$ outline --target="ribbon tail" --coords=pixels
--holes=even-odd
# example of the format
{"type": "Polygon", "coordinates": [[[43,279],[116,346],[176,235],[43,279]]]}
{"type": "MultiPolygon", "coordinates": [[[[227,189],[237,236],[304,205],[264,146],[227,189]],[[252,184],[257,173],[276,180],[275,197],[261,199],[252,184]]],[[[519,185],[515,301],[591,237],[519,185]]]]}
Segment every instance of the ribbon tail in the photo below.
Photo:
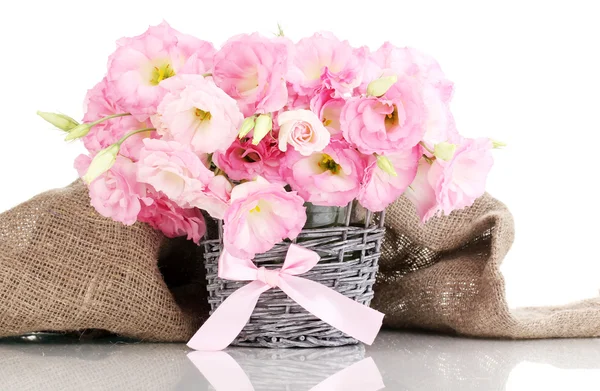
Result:
{"type": "Polygon", "coordinates": [[[231,390],[242,391],[254,391],[252,384],[243,370],[235,360],[228,354],[224,352],[205,352],[198,351],[187,354],[188,358],[214,388],[217,391],[227,391],[231,390]]]}
{"type": "Polygon", "coordinates": [[[384,382],[378,369],[373,359],[369,357],[342,370],[331,376],[311,389],[310,391],[377,391],[385,388],[384,382]]]}
{"type": "Polygon", "coordinates": [[[269,286],[259,281],[254,281],[237,290],[228,297],[214,312],[206,321],[193,337],[188,341],[187,346],[195,350],[208,351],[216,351],[225,349],[238,335],[246,324],[247,324],[261,294],[271,288],[269,286]]]}
{"type": "Polygon", "coordinates": [[[289,297],[315,316],[348,335],[368,345],[373,343],[382,325],[384,314],[348,298],[337,292],[316,282],[304,278],[282,273],[280,277],[279,286],[289,297]]]}

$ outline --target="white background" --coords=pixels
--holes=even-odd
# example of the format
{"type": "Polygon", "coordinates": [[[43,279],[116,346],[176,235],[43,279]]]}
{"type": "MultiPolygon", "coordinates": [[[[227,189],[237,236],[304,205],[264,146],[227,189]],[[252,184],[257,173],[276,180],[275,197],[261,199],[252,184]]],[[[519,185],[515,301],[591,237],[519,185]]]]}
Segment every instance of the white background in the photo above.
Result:
{"type": "Polygon", "coordinates": [[[600,29],[594,2],[510,1],[495,2],[363,1],[211,1],[155,1],[133,2],[107,0],[99,1],[12,1],[2,7],[0,26],[3,47],[0,52],[1,170],[0,212],[47,189],[64,186],[77,177],[71,162],[84,149],[79,143],[65,144],[60,134],[35,115],[36,110],[60,111],[81,119],[84,93],[104,76],[107,58],[119,37],[137,35],[165,19],[176,29],[213,42],[217,47],[233,34],[256,31],[272,34],[280,22],[287,36],[295,40],[319,30],[330,30],[355,45],[367,45],[376,50],[385,40],[420,49],[436,57],[456,87],[452,108],[460,131],[467,136],[489,136],[507,143],[509,147],[495,153],[496,162],[488,184],[489,192],[507,204],[515,216],[516,242],[503,266],[510,306],[557,304],[596,296],[600,287],[600,265],[597,244],[600,240],[597,175],[600,101],[600,62],[598,41],[600,29]]]}

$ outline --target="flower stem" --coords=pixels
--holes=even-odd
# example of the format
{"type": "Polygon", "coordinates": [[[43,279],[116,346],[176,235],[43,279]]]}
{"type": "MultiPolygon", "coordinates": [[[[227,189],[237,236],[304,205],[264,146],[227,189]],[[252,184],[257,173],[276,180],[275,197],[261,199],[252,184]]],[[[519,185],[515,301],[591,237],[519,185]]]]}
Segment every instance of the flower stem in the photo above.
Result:
{"type": "Polygon", "coordinates": [[[140,129],[132,131],[128,133],[119,140],[116,144],[117,144],[120,146],[130,137],[136,134],[144,132],[153,131],[157,129],[155,128],[142,128],[144,129],[140,129]]]}
{"type": "Polygon", "coordinates": [[[128,113],[118,113],[120,114],[115,114],[107,116],[91,123],[90,124],[89,123],[90,127],[94,126],[111,119],[120,117],[129,116],[132,114],[128,113]]]}
{"type": "Polygon", "coordinates": [[[430,158],[425,155],[423,155],[423,157],[429,164],[433,164],[433,159],[434,161],[435,157],[434,158],[430,158]]]}

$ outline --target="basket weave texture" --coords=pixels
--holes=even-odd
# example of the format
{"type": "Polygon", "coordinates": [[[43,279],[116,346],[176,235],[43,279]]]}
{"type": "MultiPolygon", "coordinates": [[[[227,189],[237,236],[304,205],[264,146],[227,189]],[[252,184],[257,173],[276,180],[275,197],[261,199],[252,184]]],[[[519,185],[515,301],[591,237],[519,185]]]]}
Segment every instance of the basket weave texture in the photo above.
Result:
{"type": "MultiPolygon", "coordinates": [[[[344,225],[334,227],[303,229],[294,242],[321,255],[321,261],[311,270],[300,276],[320,283],[362,304],[369,306],[374,295],[373,291],[385,229],[383,225],[384,217],[382,213],[367,212],[361,225],[350,224],[352,212],[348,210],[344,225]]],[[[342,346],[359,343],[356,339],[350,337],[310,314],[277,287],[262,294],[249,321],[232,345],[241,346],[280,348],[296,347],[342,346]]],[[[248,283],[219,279],[218,274],[218,261],[222,248],[222,222],[218,220],[216,229],[209,229],[206,240],[201,243],[205,248],[204,256],[205,260],[208,296],[209,303],[213,312],[235,291],[248,283]]],[[[265,253],[257,255],[254,259],[255,265],[269,269],[279,268],[283,263],[289,246],[292,242],[284,241],[265,253]]]]}

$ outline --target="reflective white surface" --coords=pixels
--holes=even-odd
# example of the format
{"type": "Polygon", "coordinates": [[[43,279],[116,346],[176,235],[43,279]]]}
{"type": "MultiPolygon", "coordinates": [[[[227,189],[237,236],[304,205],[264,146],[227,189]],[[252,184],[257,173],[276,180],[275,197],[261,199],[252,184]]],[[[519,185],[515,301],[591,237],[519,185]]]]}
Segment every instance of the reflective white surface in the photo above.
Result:
{"type": "MultiPolygon", "coordinates": [[[[337,374],[339,379],[350,375],[339,372],[353,365],[351,372],[364,371],[364,383],[374,376],[371,369],[365,371],[365,358],[371,357],[381,375],[386,390],[563,390],[600,390],[600,340],[589,339],[573,340],[518,341],[477,340],[408,332],[383,332],[372,347],[352,346],[341,348],[281,350],[230,348],[227,353],[243,371],[223,371],[216,373],[219,367],[212,368],[206,377],[218,374],[217,378],[245,375],[254,390],[307,391],[337,374]]],[[[79,343],[59,341],[54,343],[0,342],[0,390],[207,390],[228,391],[227,386],[208,383],[205,377],[187,356],[191,351],[181,344],[79,343]]],[[[329,380],[324,390],[336,390],[329,380]]],[[[355,385],[359,391],[369,391],[363,386],[355,385]]],[[[352,387],[344,386],[343,390],[352,391],[352,387]]],[[[231,391],[240,391],[239,386],[231,391]]]]}

